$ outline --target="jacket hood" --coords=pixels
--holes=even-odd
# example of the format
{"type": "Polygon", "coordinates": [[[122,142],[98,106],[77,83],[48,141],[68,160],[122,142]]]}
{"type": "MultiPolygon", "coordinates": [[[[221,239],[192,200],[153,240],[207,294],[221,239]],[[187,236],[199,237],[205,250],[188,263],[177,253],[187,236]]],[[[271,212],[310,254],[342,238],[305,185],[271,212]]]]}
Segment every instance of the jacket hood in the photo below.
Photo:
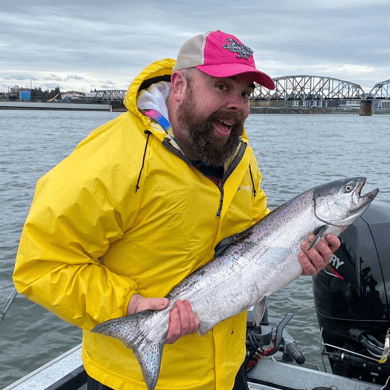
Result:
{"type": "Polygon", "coordinates": [[[146,67],[135,77],[133,81],[130,85],[126,94],[124,101],[125,106],[129,111],[138,115],[141,115],[137,107],[136,102],[137,97],[140,90],[148,88],[152,84],[161,81],[170,81],[175,60],[167,58],[168,59],[159,60],[151,64],[146,67]]]}
{"type": "MultiPolygon", "coordinates": [[[[140,92],[144,89],[146,89],[151,85],[160,81],[166,81],[170,82],[171,76],[173,72],[173,68],[176,62],[174,59],[166,58],[154,62],[145,67],[134,79],[129,87],[124,100],[124,103],[128,111],[136,115],[141,118],[147,128],[152,128],[154,134],[160,133],[158,136],[162,141],[165,137],[165,132],[158,130],[159,126],[155,124],[147,117],[141,114],[137,106],[137,99],[140,92]]],[[[246,144],[248,141],[245,128],[241,138],[246,144]]]]}

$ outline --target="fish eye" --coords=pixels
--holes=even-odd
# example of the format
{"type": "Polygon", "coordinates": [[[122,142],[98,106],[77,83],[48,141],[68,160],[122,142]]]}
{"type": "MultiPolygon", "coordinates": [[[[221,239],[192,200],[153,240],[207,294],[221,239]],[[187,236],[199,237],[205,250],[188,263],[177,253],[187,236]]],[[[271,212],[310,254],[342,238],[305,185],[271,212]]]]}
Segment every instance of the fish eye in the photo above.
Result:
{"type": "Polygon", "coordinates": [[[348,184],[345,188],[346,193],[347,192],[351,192],[353,190],[353,186],[349,185],[348,184]]]}

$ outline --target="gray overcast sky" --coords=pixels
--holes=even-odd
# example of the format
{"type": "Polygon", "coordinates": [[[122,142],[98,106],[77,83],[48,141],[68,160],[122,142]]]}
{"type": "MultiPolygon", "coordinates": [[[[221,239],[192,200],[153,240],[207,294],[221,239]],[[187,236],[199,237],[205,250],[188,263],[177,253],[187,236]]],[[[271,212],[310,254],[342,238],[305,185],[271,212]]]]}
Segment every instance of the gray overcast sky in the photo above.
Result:
{"type": "Polygon", "coordinates": [[[172,0],[113,0],[49,0],[0,0],[0,92],[14,86],[52,89],[59,85],[62,91],[73,90],[88,92],[92,89],[126,89],[133,78],[150,62],[167,57],[175,58],[182,43],[192,35],[218,29],[235,35],[254,51],[257,67],[274,78],[289,75],[311,75],[332,77],[357,83],[368,92],[376,83],[390,79],[390,57],[389,32],[390,0],[255,0],[251,1],[207,0],[186,1],[172,0]]]}

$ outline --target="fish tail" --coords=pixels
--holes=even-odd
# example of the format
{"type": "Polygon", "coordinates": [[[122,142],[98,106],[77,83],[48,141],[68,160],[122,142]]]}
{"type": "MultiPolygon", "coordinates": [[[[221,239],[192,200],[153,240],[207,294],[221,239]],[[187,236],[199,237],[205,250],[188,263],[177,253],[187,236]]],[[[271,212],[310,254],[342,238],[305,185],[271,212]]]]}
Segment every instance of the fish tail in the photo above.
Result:
{"type": "Polygon", "coordinates": [[[148,390],[154,390],[158,380],[165,338],[158,340],[149,340],[147,336],[147,331],[143,324],[149,317],[155,313],[154,311],[145,311],[120,318],[109,320],[94,327],[91,332],[110,336],[119,340],[128,348],[132,350],[140,365],[144,380],[147,386],[148,390]]]}

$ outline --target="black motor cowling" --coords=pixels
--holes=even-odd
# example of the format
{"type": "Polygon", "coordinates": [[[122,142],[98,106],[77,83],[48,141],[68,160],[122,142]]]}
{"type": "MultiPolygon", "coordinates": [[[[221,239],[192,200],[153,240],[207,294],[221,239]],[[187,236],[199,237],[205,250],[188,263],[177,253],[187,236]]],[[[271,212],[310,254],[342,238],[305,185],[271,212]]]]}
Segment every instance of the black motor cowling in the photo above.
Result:
{"type": "Polygon", "coordinates": [[[325,351],[329,358],[333,373],[371,382],[384,384],[390,374],[390,359],[385,363],[378,363],[382,353],[385,341],[385,337],[390,326],[390,206],[372,204],[356,222],[340,235],[341,247],[335,252],[330,265],[343,279],[338,277],[326,268],[313,278],[315,306],[318,320],[322,333],[324,343],[339,347],[334,348],[327,345],[325,351]]]}

